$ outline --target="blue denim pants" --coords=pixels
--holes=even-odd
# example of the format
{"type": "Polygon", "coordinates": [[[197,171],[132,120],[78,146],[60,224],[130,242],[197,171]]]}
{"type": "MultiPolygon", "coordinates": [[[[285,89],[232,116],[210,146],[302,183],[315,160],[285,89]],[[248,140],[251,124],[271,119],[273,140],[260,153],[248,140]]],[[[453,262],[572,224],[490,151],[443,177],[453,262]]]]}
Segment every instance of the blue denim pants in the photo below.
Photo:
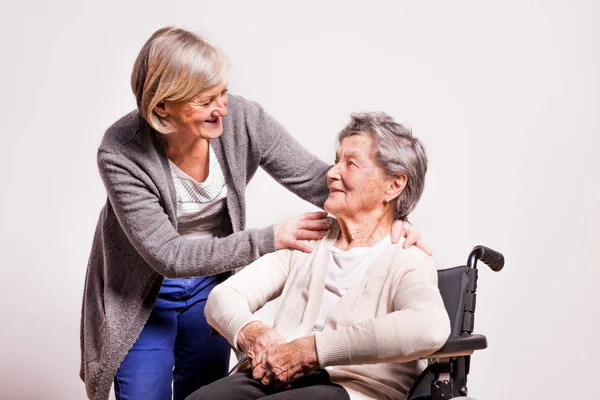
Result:
{"type": "Polygon", "coordinates": [[[159,295],[151,314],[139,337],[125,358],[118,370],[114,381],[116,400],[170,400],[172,396],[176,400],[183,399],[197,389],[226,375],[229,366],[230,346],[223,337],[210,335],[210,328],[204,316],[204,309],[208,295],[218,281],[217,277],[164,279],[159,295]]]}

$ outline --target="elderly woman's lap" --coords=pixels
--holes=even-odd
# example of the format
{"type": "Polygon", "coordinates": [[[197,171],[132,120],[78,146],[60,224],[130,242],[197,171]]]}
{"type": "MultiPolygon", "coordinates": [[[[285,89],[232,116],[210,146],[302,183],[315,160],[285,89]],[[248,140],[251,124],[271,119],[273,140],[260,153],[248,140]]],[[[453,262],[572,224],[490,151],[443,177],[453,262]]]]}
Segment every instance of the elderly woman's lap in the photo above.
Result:
{"type": "Polygon", "coordinates": [[[251,400],[255,399],[278,400],[301,400],[306,399],[349,400],[349,396],[344,388],[336,384],[332,383],[327,372],[323,370],[316,370],[304,376],[293,383],[291,389],[285,391],[277,392],[271,387],[264,387],[257,381],[252,378],[251,371],[240,372],[228,377],[219,380],[203,387],[185,399],[187,400],[201,400],[205,399],[218,400],[251,400]]]}

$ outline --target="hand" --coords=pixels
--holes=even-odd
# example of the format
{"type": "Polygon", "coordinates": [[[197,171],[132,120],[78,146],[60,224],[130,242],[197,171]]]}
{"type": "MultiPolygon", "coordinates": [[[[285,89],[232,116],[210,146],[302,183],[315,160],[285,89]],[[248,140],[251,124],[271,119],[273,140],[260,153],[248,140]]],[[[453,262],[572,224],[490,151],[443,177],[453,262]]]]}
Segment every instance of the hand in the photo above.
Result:
{"type": "Polygon", "coordinates": [[[275,241],[275,246],[276,250],[287,248],[296,249],[310,254],[312,250],[307,244],[300,242],[300,240],[313,239],[320,239],[324,237],[326,233],[331,227],[331,223],[326,220],[327,212],[311,212],[290,218],[276,225],[274,229],[275,241]]]}
{"type": "Polygon", "coordinates": [[[246,354],[250,362],[253,364],[257,356],[270,346],[275,345],[282,344],[286,342],[285,338],[281,334],[271,327],[259,321],[253,321],[248,324],[238,333],[237,340],[238,347],[246,354]]]}
{"type": "Polygon", "coordinates": [[[432,251],[430,249],[421,239],[421,235],[418,229],[414,227],[409,223],[407,221],[395,220],[392,225],[392,229],[391,236],[392,243],[397,243],[402,235],[406,238],[403,244],[403,248],[408,248],[413,245],[417,246],[420,249],[430,256],[432,255],[432,251]]]}
{"type": "Polygon", "coordinates": [[[261,354],[253,365],[253,378],[260,381],[262,385],[267,386],[274,383],[275,388],[280,390],[285,388],[289,388],[292,382],[311,371],[318,368],[318,361],[314,336],[307,336],[295,340],[291,342],[272,346],[268,348],[261,354]]]}

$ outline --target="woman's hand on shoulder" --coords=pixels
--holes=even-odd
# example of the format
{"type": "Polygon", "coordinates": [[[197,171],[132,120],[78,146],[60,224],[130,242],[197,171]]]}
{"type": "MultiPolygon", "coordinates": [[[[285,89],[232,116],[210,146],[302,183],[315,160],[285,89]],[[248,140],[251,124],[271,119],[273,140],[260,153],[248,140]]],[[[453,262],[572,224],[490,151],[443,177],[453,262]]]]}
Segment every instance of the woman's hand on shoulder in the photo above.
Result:
{"type": "Polygon", "coordinates": [[[423,251],[430,256],[432,255],[432,251],[422,240],[420,231],[416,228],[411,225],[408,221],[395,220],[392,225],[391,237],[392,243],[397,243],[403,235],[406,238],[403,244],[403,248],[408,248],[414,245],[423,251]]]}
{"type": "Polygon", "coordinates": [[[331,224],[326,218],[328,213],[324,212],[309,212],[285,220],[274,227],[275,245],[276,250],[288,248],[310,253],[313,250],[306,244],[301,242],[301,240],[310,240],[321,239],[325,236],[327,231],[331,228],[331,224]]]}

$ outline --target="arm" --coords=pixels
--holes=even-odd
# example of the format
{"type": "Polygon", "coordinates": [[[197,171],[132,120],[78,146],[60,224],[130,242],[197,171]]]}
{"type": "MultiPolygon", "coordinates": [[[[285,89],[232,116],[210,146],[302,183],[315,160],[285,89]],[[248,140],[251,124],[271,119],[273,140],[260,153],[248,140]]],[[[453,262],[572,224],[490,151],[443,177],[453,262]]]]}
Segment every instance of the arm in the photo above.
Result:
{"type": "Polygon", "coordinates": [[[326,200],[329,193],[326,181],[326,172],[332,167],[310,153],[303,147],[271,116],[267,113],[257,103],[248,103],[253,107],[251,111],[253,124],[249,124],[250,134],[259,139],[260,152],[261,156],[260,163],[264,170],[268,173],[279,183],[303,199],[321,208],[326,200]]]}
{"type": "Polygon", "coordinates": [[[260,354],[253,370],[253,377],[265,385],[275,382],[276,387],[285,387],[298,378],[315,369],[334,365],[369,364],[387,362],[407,362],[431,353],[443,346],[450,332],[449,321],[437,285],[437,273],[431,260],[423,258],[424,262],[419,262],[400,277],[393,299],[393,312],[384,316],[365,320],[348,327],[331,331],[324,331],[311,336],[302,337],[288,343],[278,344],[270,347],[260,354]]]}
{"type": "Polygon", "coordinates": [[[381,317],[372,318],[342,329],[321,332],[315,335],[318,360],[321,368],[334,365],[367,364],[385,362],[405,362],[417,359],[433,352],[443,346],[450,332],[449,320],[437,284],[437,273],[432,260],[428,258],[409,269],[401,276],[393,298],[393,312],[381,317]]]}
{"type": "Polygon", "coordinates": [[[209,324],[215,328],[220,334],[224,336],[235,349],[240,349],[238,337],[240,333],[246,326],[250,327],[251,323],[260,320],[252,314],[269,301],[277,297],[281,294],[289,273],[290,258],[291,250],[280,250],[274,253],[269,254],[257,260],[213,289],[208,298],[205,310],[205,315],[209,324]]]}
{"type": "Polygon", "coordinates": [[[181,237],[171,223],[161,204],[164,200],[160,198],[154,182],[133,163],[120,155],[101,151],[98,155],[98,166],[110,203],[124,232],[135,249],[148,264],[160,274],[169,278],[187,276],[212,275],[246,265],[262,255],[274,251],[274,232],[272,226],[258,230],[252,229],[235,233],[224,238],[219,238],[196,240],[187,240],[181,237]]]}

